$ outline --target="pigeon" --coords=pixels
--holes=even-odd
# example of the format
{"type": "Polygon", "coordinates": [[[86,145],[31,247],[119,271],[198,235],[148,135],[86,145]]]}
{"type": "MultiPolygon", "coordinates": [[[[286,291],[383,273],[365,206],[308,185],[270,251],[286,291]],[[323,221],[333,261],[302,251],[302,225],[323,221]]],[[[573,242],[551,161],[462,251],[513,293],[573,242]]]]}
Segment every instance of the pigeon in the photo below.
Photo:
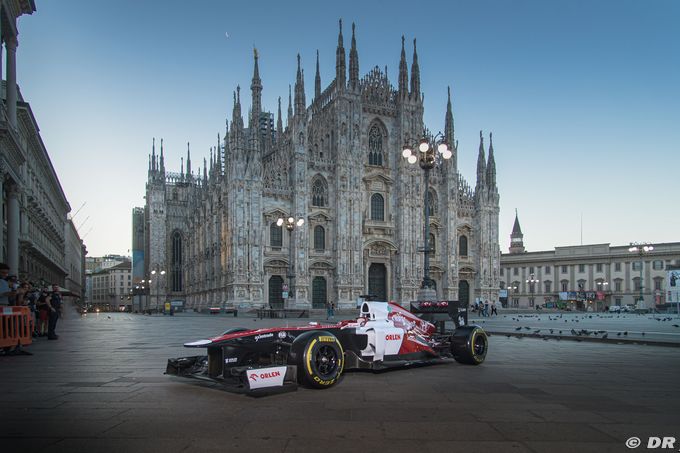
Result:
{"type": "Polygon", "coordinates": [[[525,327],[526,330],[531,330],[531,328],[529,327],[525,327]]]}
{"type": "Polygon", "coordinates": [[[608,334],[606,332],[602,337],[602,339],[606,339],[608,338],[608,334]]]}
{"type": "Polygon", "coordinates": [[[577,336],[581,334],[574,329],[571,329],[571,333],[574,335],[578,335],[577,336]]]}
{"type": "Polygon", "coordinates": [[[522,327],[518,327],[514,330],[519,331],[523,328],[522,327]]]}
{"type": "Polygon", "coordinates": [[[641,335],[644,336],[645,336],[645,332],[642,332],[641,335]]]}
{"type": "Polygon", "coordinates": [[[541,332],[540,328],[539,330],[534,331],[534,335],[535,333],[536,335],[540,333],[541,332]]]}
{"type": "Polygon", "coordinates": [[[618,331],[617,336],[621,336],[621,332],[619,332],[618,331]]]}
{"type": "Polygon", "coordinates": [[[673,324],[672,326],[677,328],[680,327],[680,325],[676,324],[673,324]]]}
{"type": "Polygon", "coordinates": [[[512,336],[508,334],[507,335],[506,333],[506,337],[509,338],[512,336]]]}
{"type": "Polygon", "coordinates": [[[559,334],[562,334],[562,330],[559,330],[559,334]]]}
{"type": "Polygon", "coordinates": [[[628,334],[628,332],[626,331],[622,334],[625,336],[629,335],[628,334]]]}
{"type": "Polygon", "coordinates": [[[551,334],[553,334],[553,329],[549,329],[551,334]]]}

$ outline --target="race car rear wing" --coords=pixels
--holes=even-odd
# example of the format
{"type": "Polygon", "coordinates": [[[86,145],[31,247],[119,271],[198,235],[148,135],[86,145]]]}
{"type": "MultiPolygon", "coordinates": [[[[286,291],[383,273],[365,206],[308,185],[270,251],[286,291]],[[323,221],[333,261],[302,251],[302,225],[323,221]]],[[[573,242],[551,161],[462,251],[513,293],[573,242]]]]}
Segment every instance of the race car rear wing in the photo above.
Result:
{"type": "Polygon", "coordinates": [[[467,325],[468,321],[467,307],[457,301],[412,301],[410,305],[410,311],[423,319],[438,325],[443,331],[443,322],[449,319],[453,320],[456,328],[467,325]]]}

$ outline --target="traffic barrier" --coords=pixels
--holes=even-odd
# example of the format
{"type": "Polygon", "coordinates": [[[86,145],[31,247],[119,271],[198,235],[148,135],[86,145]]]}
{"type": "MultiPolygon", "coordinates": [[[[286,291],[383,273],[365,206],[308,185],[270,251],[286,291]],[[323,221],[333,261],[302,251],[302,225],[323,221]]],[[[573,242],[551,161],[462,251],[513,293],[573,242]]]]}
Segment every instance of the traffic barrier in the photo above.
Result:
{"type": "Polygon", "coordinates": [[[33,317],[28,307],[18,306],[0,307],[0,348],[11,347],[20,345],[24,346],[32,343],[32,333],[34,328],[33,323],[33,317]]]}

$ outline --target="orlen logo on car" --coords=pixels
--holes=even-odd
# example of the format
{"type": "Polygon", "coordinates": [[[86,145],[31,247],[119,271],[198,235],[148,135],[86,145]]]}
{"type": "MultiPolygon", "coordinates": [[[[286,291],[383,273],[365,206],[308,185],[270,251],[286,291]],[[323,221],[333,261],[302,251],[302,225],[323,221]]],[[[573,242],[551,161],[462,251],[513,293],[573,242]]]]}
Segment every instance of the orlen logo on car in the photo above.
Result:
{"type": "Polygon", "coordinates": [[[400,334],[387,334],[385,338],[388,341],[397,341],[402,339],[400,334]]]}
{"type": "Polygon", "coordinates": [[[254,381],[258,381],[258,377],[260,379],[269,379],[282,376],[280,375],[282,374],[278,371],[274,371],[272,372],[268,372],[259,374],[255,373],[251,373],[249,377],[249,379],[254,381]]]}

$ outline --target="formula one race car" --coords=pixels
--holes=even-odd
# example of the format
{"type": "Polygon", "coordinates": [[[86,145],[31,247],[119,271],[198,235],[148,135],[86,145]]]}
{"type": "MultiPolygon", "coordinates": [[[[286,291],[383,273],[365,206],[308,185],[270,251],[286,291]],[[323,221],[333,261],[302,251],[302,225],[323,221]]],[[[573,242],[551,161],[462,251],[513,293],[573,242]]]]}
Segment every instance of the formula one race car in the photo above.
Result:
{"type": "Polygon", "coordinates": [[[214,338],[185,343],[184,347],[207,348],[207,355],[169,359],[165,374],[204,379],[224,384],[226,390],[253,394],[292,390],[297,388],[298,383],[311,388],[326,389],[338,383],[344,370],[353,369],[379,370],[414,365],[436,363],[453,359],[461,363],[477,365],[484,361],[488,347],[487,335],[480,327],[467,325],[467,311],[451,301],[413,302],[409,311],[394,303],[380,302],[363,302],[358,319],[328,325],[312,322],[305,326],[256,329],[233,328],[214,338]],[[456,330],[445,332],[444,321],[448,316],[453,319],[456,330]]]}

